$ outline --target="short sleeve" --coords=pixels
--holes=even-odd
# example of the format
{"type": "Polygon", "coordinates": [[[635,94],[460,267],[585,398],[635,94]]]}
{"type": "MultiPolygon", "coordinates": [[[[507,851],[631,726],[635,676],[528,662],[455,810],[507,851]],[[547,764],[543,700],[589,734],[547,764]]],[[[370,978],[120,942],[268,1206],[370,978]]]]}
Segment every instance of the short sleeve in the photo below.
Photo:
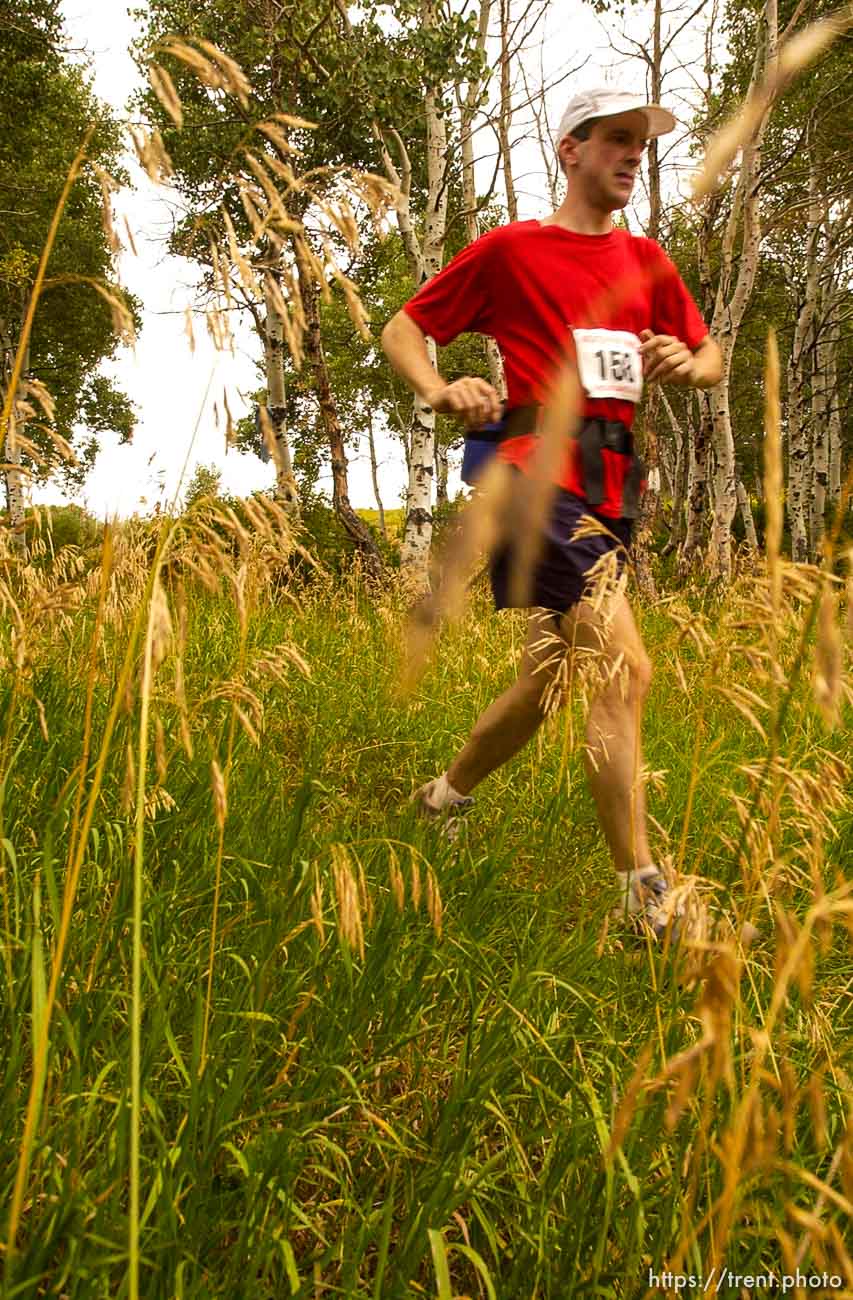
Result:
{"type": "Polygon", "coordinates": [[[448,264],[423,286],[403,308],[424,333],[433,337],[440,346],[445,346],[463,332],[491,333],[492,296],[491,291],[495,244],[500,231],[496,230],[485,234],[460,251],[448,264]]]}
{"type": "Polygon", "coordinates": [[[695,349],[710,332],[690,292],[673,263],[654,241],[648,240],[648,244],[654,251],[654,256],[650,259],[653,278],[653,328],[657,334],[668,334],[678,338],[691,350],[695,349]]]}

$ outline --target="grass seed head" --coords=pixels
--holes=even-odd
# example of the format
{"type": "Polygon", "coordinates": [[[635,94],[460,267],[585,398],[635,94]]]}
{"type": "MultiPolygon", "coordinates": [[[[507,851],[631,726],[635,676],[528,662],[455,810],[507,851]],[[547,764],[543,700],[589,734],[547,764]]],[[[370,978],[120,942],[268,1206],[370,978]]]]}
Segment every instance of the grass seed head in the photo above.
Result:
{"type": "Polygon", "coordinates": [[[159,577],[154,582],[152,590],[150,624],[152,664],[155,671],[165,659],[171,647],[173,630],[172,621],[167,598],[159,577]]]}
{"type": "Polygon", "coordinates": [[[347,851],[343,845],[333,844],[331,848],[333,861],[332,868],[336,895],[339,937],[350,949],[358,954],[360,958],[364,959],[364,936],[357,881],[352,869],[347,851]]]}
{"type": "Polygon", "coordinates": [[[405,903],[405,887],[403,875],[395,852],[390,848],[389,875],[392,893],[398,910],[402,913],[405,903]]]}
{"type": "Polygon", "coordinates": [[[426,878],[427,911],[436,936],[440,938],[442,931],[443,907],[438,882],[431,868],[428,868],[426,878]]]}
{"type": "Polygon", "coordinates": [[[187,41],[176,37],[169,37],[157,43],[156,52],[171,55],[187,66],[199,81],[213,90],[222,90],[236,98],[244,109],[248,109],[251,85],[239,64],[210,41],[200,38],[195,38],[197,49],[187,41]]]}
{"type": "Polygon", "coordinates": [[[323,906],[324,891],[322,882],[318,873],[315,880],[315,885],[311,895],[310,908],[313,922],[321,948],[325,942],[325,926],[323,906]]]}
{"type": "Polygon", "coordinates": [[[224,776],[218,762],[214,757],[211,762],[211,781],[213,796],[215,819],[220,833],[224,830],[224,826],[227,815],[227,791],[224,776]]]}
{"type": "Polygon", "coordinates": [[[181,101],[171,76],[166,68],[152,60],[148,65],[148,77],[155,95],[179,131],[183,126],[183,110],[181,101]]]}
{"type": "Polygon", "coordinates": [[[151,181],[156,184],[164,184],[174,175],[174,168],[159,131],[155,128],[149,134],[139,125],[131,124],[129,128],[132,143],[140,163],[151,181]]]}

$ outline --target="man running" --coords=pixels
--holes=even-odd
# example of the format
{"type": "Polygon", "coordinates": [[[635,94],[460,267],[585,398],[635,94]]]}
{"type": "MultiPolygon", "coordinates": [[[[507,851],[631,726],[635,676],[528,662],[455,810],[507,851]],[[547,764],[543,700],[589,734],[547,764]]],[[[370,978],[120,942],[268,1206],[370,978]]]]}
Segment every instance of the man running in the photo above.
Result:
{"type": "MultiPolygon", "coordinates": [[[[621,909],[647,922],[657,937],[663,936],[669,918],[667,881],[654,863],[648,841],[639,742],[640,715],[652,669],[626,596],[617,594],[604,620],[584,598],[591,570],[602,555],[630,542],[642,470],[634,455],[630,430],[644,380],[703,388],[714,386],[721,376],[721,355],[676,269],[656,243],[613,227],[612,213],[627,206],[648,140],[673,130],[676,121],[670,111],[627,92],[604,87],[571,99],[557,131],[557,153],[567,181],[567,196],[550,218],[512,223],[489,232],[462,251],[415,295],[383,330],[382,343],[391,365],[436,412],[460,416],[470,430],[503,417],[499,394],[482,378],[466,377],[447,384],[429,362],[425,335],[443,347],[464,331],[492,335],[499,345],[506,373],[508,401],[498,453],[519,474],[530,473],[538,414],[570,349],[585,394],[581,429],[566,429],[566,451],[527,606],[541,613],[532,617],[517,679],[478,719],[468,740],[444,773],[421,788],[415,797],[423,814],[452,821],[470,802],[473,788],[523,747],[545,719],[544,695],[553,666],[553,648],[542,648],[541,610],[550,611],[568,650],[602,652],[606,665],[624,664],[628,674],[610,673],[587,718],[585,768],[620,886],[621,909]],[[609,533],[572,539],[582,515],[597,517],[609,533]]],[[[509,607],[513,552],[511,542],[491,557],[490,573],[496,608],[509,607]]]]}

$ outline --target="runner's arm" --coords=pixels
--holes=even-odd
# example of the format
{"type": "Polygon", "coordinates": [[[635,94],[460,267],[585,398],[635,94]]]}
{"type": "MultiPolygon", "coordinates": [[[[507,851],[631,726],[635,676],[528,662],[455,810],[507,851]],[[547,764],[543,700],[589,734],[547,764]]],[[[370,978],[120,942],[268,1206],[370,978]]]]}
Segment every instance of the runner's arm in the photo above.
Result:
{"type": "Polygon", "coordinates": [[[657,382],[700,388],[710,388],[720,381],[722,373],[722,360],[719,347],[708,334],[692,351],[680,339],[664,334],[655,334],[649,329],[642,331],[640,335],[646,382],[657,382]]]}
{"type": "Polygon", "coordinates": [[[424,402],[439,413],[459,415],[470,429],[488,422],[501,420],[502,410],[499,395],[488,382],[479,378],[465,377],[448,384],[430,363],[425,336],[419,327],[405,311],[400,310],[384,328],[381,337],[382,347],[392,367],[424,402]]]}

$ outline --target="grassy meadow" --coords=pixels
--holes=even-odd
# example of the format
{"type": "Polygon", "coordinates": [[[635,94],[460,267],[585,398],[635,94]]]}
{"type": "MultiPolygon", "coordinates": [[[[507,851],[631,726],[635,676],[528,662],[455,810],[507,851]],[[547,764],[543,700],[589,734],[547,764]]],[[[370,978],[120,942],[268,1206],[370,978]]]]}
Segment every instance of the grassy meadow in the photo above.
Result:
{"type": "Polygon", "coordinates": [[[3,1296],[60,1297],[495,1297],[644,1296],[665,1268],[734,1296],[726,1274],[803,1274],[810,1294],[852,1294],[851,992],[853,988],[849,696],[815,573],[788,569],[771,638],[767,583],[746,574],[721,604],[696,587],[638,612],[656,669],[645,729],[656,845],[714,895],[713,910],[731,918],[681,965],[607,923],[615,888],[581,773],[579,703],[556,715],[530,747],[481,787],[462,842],[451,847],[411,816],[410,791],[443,767],[481,709],[511,678],[524,617],[492,614],[479,586],[461,623],[444,630],[433,666],[408,699],[396,693],[404,609],[400,592],[319,573],[291,551],[275,508],[256,505],[253,528],[210,516],[181,521],[157,560],[149,533],[127,526],[111,539],[102,568],[69,549],[3,570],[0,741],[3,969],[3,1296]],[[814,622],[824,695],[841,696],[839,724],[829,730],[813,701],[814,622]],[[735,932],[749,918],[762,935],[745,953],[735,932]]]}

